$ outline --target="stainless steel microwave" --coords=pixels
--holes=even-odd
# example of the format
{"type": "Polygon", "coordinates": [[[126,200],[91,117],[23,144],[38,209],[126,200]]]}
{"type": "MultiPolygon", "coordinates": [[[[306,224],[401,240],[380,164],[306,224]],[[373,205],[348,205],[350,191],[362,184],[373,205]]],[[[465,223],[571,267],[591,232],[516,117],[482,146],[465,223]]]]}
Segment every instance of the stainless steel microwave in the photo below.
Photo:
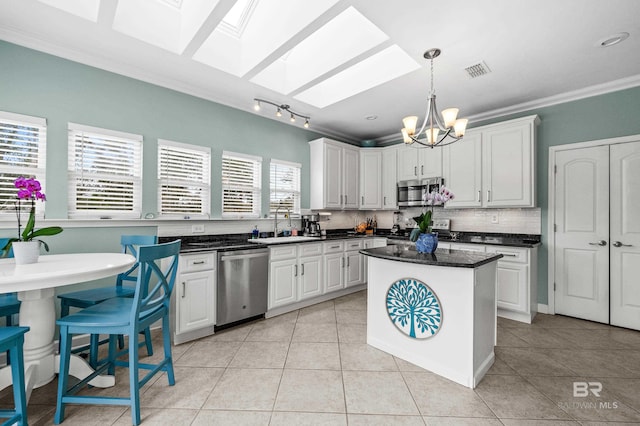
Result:
{"type": "Polygon", "coordinates": [[[398,206],[401,207],[426,206],[424,199],[425,194],[435,191],[439,191],[440,187],[444,185],[444,179],[440,177],[436,177],[432,178],[427,178],[419,180],[415,180],[399,181],[397,185],[397,194],[398,206]]]}

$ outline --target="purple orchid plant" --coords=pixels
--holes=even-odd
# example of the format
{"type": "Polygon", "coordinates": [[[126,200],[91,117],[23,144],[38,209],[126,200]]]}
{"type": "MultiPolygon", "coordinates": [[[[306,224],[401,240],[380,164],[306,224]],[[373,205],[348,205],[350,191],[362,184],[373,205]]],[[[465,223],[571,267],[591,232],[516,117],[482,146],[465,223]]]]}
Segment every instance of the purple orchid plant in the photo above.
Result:
{"type": "Polygon", "coordinates": [[[424,212],[419,216],[413,218],[418,226],[418,228],[413,229],[410,235],[410,240],[415,243],[421,234],[426,233],[430,233],[431,231],[432,206],[439,205],[444,205],[446,202],[455,197],[452,191],[447,188],[442,186],[438,192],[434,191],[423,194],[423,201],[431,208],[424,212]]]}
{"type": "Polygon", "coordinates": [[[8,242],[2,250],[5,254],[8,253],[11,247],[14,242],[35,240],[40,242],[44,247],[46,251],[49,251],[49,246],[43,241],[36,238],[38,237],[55,235],[60,233],[64,230],[58,226],[46,227],[35,231],[35,200],[46,201],[46,197],[42,190],[40,182],[33,178],[18,177],[14,182],[15,187],[18,189],[17,194],[17,201],[15,206],[18,223],[18,238],[10,238],[8,242]],[[21,215],[22,203],[30,203],[30,208],[29,217],[23,231],[22,228],[21,215]]]}

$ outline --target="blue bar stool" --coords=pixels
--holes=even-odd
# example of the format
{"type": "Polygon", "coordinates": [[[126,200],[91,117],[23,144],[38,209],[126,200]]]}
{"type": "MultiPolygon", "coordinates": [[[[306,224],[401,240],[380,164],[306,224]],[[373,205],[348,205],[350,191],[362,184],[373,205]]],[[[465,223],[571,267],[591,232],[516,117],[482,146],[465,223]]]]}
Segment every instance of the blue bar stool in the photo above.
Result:
{"type": "Polygon", "coordinates": [[[55,424],[61,423],[64,419],[66,404],[122,405],[131,407],[132,425],[140,424],[140,388],[145,384],[158,372],[166,372],[169,385],[173,386],[175,382],[171,348],[169,315],[171,294],[175,284],[180,246],[180,239],[170,243],[139,247],[137,259],[139,267],[134,298],[116,297],[62,318],[56,322],[60,327],[61,348],[56,411],[54,419],[55,424]],[[98,366],[95,372],[79,382],[70,386],[68,381],[71,350],[72,334],[109,334],[109,353],[107,361],[98,366]],[[130,393],[128,397],[89,396],[76,394],[95,377],[107,370],[109,374],[115,374],[116,365],[129,368],[130,393]],[[138,345],[134,343],[138,333],[158,320],[162,320],[162,328],[164,357],[154,364],[139,362],[138,345]],[[128,350],[116,353],[116,335],[128,335],[130,344],[128,350]],[[140,379],[139,369],[151,370],[140,379]],[[118,360],[124,354],[128,354],[128,361],[118,360]]]}
{"type": "MultiPolygon", "coordinates": [[[[20,306],[21,302],[17,298],[17,293],[7,293],[5,294],[0,294],[0,317],[5,316],[5,326],[13,326],[13,316],[19,313],[20,306]]],[[[5,247],[9,240],[8,238],[0,238],[0,248],[5,247]]],[[[10,258],[14,257],[12,247],[7,254],[3,253],[4,257],[10,258]]],[[[7,363],[10,364],[10,356],[7,351],[7,363]]]]}
{"type": "Polygon", "coordinates": [[[15,405],[15,409],[0,409],[0,417],[9,419],[3,423],[2,426],[16,424],[23,426],[28,425],[27,416],[25,383],[23,349],[25,332],[29,331],[29,327],[5,327],[0,329],[0,352],[9,351],[12,360],[11,367],[11,371],[13,383],[13,390],[15,405]]]}
{"type": "MultiPolygon", "coordinates": [[[[114,297],[133,297],[136,287],[123,285],[123,281],[135,282],[137,278],[134,273],[138,267],[137,262],[130,270],[118,276],[115,286],[83,290],[75,292],[66,293],[57,295],[61,302],[61,318],[69,315],[70,307],[81,308],[87,308],[103,302],[114,297]]],[[[122,252],[137,256],[137,250],[139,246],[152,245],[157,244],[157,236],[153,235],[123,235],[121,238],[122,252]]],[[[94,370],[98,363],[98,346],[109,341],[107,339],[100,341],[98,334],[92,334],[90,338],[90,344],[73,350],[74,353],[83,352],[89,349],[89,363],[94,370]]],[[[150,329],[141,330],[145,337],[144,343],[149,356],[153,355],[153,350],[150,329]]],[[[118,339],[121,350],[124,346],[124,340],[121,335],[118,339]]]]}

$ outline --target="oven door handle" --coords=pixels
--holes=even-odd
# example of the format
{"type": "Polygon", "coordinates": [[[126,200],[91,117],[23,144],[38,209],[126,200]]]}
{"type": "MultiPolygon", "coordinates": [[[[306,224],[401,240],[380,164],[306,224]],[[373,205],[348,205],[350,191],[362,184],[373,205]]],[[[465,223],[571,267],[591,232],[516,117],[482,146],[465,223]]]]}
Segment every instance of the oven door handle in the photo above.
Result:
{"type": "Polygon", "coordinates": [[[266,257],[268,256],[268,252],[266,253],[247,254],[237,255],[233,255],[221,256],[219,260],[222,262],[226,261],[241,260],[249,259],[253,258],[262,257],[266,257]]]}

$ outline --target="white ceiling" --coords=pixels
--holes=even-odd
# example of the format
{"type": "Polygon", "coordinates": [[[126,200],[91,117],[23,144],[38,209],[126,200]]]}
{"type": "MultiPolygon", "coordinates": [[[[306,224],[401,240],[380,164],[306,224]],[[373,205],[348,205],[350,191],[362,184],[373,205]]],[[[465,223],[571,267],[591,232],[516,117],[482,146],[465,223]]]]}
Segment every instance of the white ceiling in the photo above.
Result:
{"type": "MultiPolygon", "coordinates": [[[[399,130],[403,116],[424,114],[429,87],[429,65],[422,55],[428,48],[440,47],[443,54],[434,61],[435,90],[440,108],[460,107],[460,116],[475,121],[518,111],[640,85],[640,1],[634,0],[405,0],[399,1],[333,0],[1,0],[0,5],[0,39],[228,105],[235,108],[275,119],[275,109],[266,104],[259,112],[253,110],[253,98],[262,98],[278,104],[289,104],[295,112],[311,117],[311,129],[354,143],[371,138],[381,142],[400,139],[399,130]],[[622,31],[631,34],[626,41],[604,49],[597,42],[622,31]],[[484,61],[491,73],[472,79],[467,75],[465,68],[484,61]]],[[[286,115],[280,121],[299,127],[303,122],[290,123],[286,115]]]]}

